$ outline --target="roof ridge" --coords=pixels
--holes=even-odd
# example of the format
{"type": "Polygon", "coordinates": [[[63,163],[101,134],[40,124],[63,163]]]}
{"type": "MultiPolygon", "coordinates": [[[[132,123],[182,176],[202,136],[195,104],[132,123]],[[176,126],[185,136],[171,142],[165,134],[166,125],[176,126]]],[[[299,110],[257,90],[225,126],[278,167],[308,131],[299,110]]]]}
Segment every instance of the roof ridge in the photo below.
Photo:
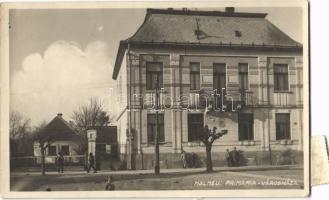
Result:
{"type": "Polygon", "coordinates": [[[76,134],[75,130],[71,127],[67,121],[61,117],[57,116],[55,117],[59,118],[65,125],[66,126],[75,134],[76,134]]]}
{"type": "Polygon", "coordinates": [[[58,120],[64,124],[73,134],[78,136],[78,135],[75,130],[73,130],[66,120],[65,121],[62,117],[56,116],[43,128],[43,132],[47,131],[47,129],[49,129],[50,124],[54,123],[55,120],[58,120]]]}
{"type": "Polygon", "coordinates": [[[285,36],[296,43],[297,46],[301,46],[303,45],[299,42],[298,42],[294,39],[284,32],[274,24],[270,21],[267,19],[265,19],[270,26],[281,34],[285,36]]]}
{"type": "Polygon", "coordinates": [[[267,15],[267,13],[259,13],[239,12],[231,12],[219,11],[213,10],[215,11],[197,10],[191,10],[185,9],[181,10],[167,9],[158,9],[148,8],[147,11],[147,15],[152,14],[160,14],[179,15],[187,15],[206,16],[214,16],[233,17],[237,17],[256,18],[265,18],[267,15]]]}

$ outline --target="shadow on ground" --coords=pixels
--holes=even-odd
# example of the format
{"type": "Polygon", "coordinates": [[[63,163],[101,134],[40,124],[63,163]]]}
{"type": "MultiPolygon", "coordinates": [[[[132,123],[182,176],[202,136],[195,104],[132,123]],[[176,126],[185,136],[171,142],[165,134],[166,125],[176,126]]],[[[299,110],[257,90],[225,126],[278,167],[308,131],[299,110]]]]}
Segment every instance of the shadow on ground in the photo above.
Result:
{"type": "MultiPolygon", "coordinates": [[[[34,191],[39,190],[45,186],[49,184],[53,185],[57,185],[63,187],[66,185],[78,184],[105,184],[107,179],[108,175],[94,173],[86,174],[67,174],[49,174],[44,176],[40,175],[35,175],[13,176],[11,178],[11,190],[18,191],[34,191]]],[[[198,171],[199,172],[184,172],[174,173],[176,172],[168,173],[161,173],[160,175],[150,174],[121,174],[111,175],[115,182],[122,181],[126,182],[132,180],[135,182],[139,180],[156,179],[167,179],[176,178],[174,179],[190,176],[204,174],[210,174],[206,172],[202,172],[198,171]]]]}

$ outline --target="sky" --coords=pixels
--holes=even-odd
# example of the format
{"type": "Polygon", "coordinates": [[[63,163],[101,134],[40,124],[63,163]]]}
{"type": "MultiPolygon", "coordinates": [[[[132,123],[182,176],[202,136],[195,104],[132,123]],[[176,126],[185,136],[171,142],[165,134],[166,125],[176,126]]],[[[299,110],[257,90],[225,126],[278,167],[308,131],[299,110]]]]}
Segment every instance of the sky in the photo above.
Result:
{"type": "MultiPolygon", "coordinates": [[[[144,20],[146,9],[51,9],[45,10],[10,10],[10,108],[21,113],[26,117],[31,119],[31,124],[35,125],[43,121],[49,122],[58,113],[63,113],[64,119],[70,120],[73,110],[87,103],[91,97],[96,97],[102,100],[106,110],[114,115],[118,112],[115,107],[115,92],[116,82],[111,78],[119,41],[126,39],[135,33],[144,20]]],[[[267,19],[295,40],[302,43],[302,10],[298,8],[236,8],[236,11],[251,12],[263,12],[268,13],[267,19]]],[[[218,8],[217,10],[223,10],[223,8],[218,8]]]]}

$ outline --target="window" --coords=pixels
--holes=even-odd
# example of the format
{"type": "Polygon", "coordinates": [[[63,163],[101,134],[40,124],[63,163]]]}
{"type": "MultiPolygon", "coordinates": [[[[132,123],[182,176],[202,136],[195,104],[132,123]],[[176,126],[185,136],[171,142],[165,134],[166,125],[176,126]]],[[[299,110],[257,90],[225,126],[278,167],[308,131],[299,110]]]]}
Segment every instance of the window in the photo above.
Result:
{"type": "Polygon", "coordinates": [[[110,144],[106,144],[105,149],[106,154],[111,154],[111,150],[112,146],[110,144]]]}
{"type": "Polygon", "coordinates": [[[188,141],[190,142],[198,140],[200,140],[203,133],[203,128],[204,124],[203,123],[204,119],[203,118],[203,114],[189,114],[188,117],[188,141]]]}
{"type": "Polygon", "coordinates": [[[248,64],[246,63],[239,63],[239,70],[238,68],[239,72],[239,87],[240,91],[245,91],[249,89],[248,72],[248,64]]]}
{"type": "Polygon", "coordinates": [[[237,37],[241,37],[242,35],[241,31],[235,30],[235,36],[237,37]]]}
{"type": "Polygon", "coordinates": [[[213,84],[214,90],[217,89],[217,91],[220,95],[221,94],[222,88],[226,88],[226,64],[224,63],[216,63],[218,64],[214,64],[213,69],[213,84]]]}
{"type": "Polygon", "coordinates": [[[147,62],[146,67],[146,89],[149,90],[155,90],[157,85],[156,81],[158,78],[159,84],[159,89],[163,87],[163,76],[162,63],[160,62],[147,62]]]}
{"type": "Polygon", "coordinates": [[[216,95],[215,103],[214,106],[215,108],[219,108],[221,104],[221,100],[225,100],[226,90],[222,88],[226,88],[226,64],[224,63],[215,63],[213,66],[213,85],[214,93],[216,93],[220,95],[218,96],[216,95]]]}
{"type": "Polygon", "coordinates": [[[274,91],[278,92],[283,91],[287,91],[289,90],[288,75],[288,65],[286,64],[274,64],[274,91]]]}
{"type": "Polygon", "coordinates": [[[200,90],[200,63],[190,63],[190,90],[200,90]]]}
{"type": "Polygon", "coordinates": [[[61,151],[63,155],[69,155],[69,145],[62,145],[61,147],[61,151]]]}
{"type": "Polygon", "coordinates": [[[277,140],[290,139],[290,114],[288,113],[279,113],[281,114],[276,114],[276,138],[277,140]]]}
{"type": "Polygon", "coordinates": [[[252,140],[254,139],[253,126],[253,114],[240,113],[238,116],[238,127],[239,137],[239,141],[252,140]]]}
{"type": "Polygon", "coordinates": [[[56,146],[49,146],[48,149],[48,155],[51,156],[56,156],[57,154],[56,150],[56,146]]]}
{"type": "MultiPolygon", "coordinates": [[[[147,117],[147,129],[148,139],[148,143],[154,143],[155,139],[156,127],[156,114],[148,114],[147,117]]],[[[164,137],[164,115],[162,114],[158,114],[158,126],[159,134],[158,132],[159,138],[159,142],[165,142],[164,137]]]]}

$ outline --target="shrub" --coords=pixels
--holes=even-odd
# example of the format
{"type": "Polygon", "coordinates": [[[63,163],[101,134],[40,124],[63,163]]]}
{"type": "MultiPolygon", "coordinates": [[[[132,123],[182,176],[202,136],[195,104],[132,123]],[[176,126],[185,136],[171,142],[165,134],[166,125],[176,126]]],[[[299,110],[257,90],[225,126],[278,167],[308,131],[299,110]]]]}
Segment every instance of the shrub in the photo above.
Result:
{"type": "Polygon", "coordinates": [[[245,156],[243,151],[241,150],[237,151],[239,152],[238,156],[239,154],[239,161],[238,165],[241,166],[247,166],[248,160],[245,156]]]}
{"type": "Polygon", "coordinates": [[[295,156],[294,152],[290,149],[286,150],[280,153],[278,157],[279,160],[276,162],[279,163],[281,165],[285,165],[294,164],[295,162],[295,156]]]}

